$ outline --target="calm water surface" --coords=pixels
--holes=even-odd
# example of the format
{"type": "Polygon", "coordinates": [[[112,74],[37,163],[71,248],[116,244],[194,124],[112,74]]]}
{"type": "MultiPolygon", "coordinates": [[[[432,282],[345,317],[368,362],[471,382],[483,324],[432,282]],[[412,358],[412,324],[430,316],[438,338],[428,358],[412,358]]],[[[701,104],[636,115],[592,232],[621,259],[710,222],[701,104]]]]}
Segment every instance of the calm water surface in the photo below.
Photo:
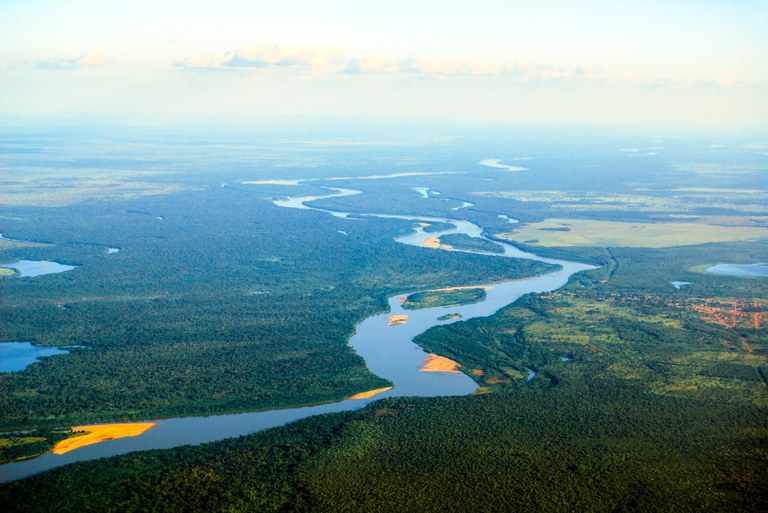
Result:
{"type": "Polygon", "coordinates": [[[748,277],[768,277],[768,263],[744,264],[733,264],[719,263],[705,270],[707,272],[720,275],[748,277]]]}
{"type": "Polygon", "coordinates": [[[17,372],[23,370],[43,357],[65,354],[69,351],[54,347],[46,347],[36,346],[29,342],[13,342],[0,342],[0,373],[17,372]]]}
{"type": "Polygon", "coordinates": [[[0,267],[11,268],[17,271],[20,277],[32,277],[58,273],[73,270],[78,266],[65,265],[50,261],[38,261],[20,260],[10,263],[0,264],[0,267]]]}

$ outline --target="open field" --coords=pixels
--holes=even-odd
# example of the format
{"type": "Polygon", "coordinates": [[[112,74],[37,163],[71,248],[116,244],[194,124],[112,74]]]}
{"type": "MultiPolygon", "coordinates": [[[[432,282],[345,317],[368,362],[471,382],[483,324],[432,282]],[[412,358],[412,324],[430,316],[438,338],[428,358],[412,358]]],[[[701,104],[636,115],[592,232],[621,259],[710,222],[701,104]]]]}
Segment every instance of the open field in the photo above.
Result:
{"type": "Polygon", "coordinates": [[[40,455],[48,453],[58,443],[73,436],[79,436],[68,428],[50,429],[21,432],[13,432],[0,434],[0,463],[5,463],[33,458],[40,455]]]}
{"type": "Polygon", "coordinates": [[[9,239],[4,238],[0,237],[0,250],[4,250],[11,249],[29,247],[46,247],[50,246],[49,244],[39,243],[9,239]]]}
{"type": "Polygon", "coordinates": [[[575,211],[621,211],[644,212],[692,212],[704,206],[716,209],[727,209],[745,213],[762,214],[768,213],[768,190],[760,189],[692,188],[661,189],[650,191],[639,187],[636,194],[599,192],[576,192],[557,190],[480,191],[473,193],[480,196],[509,199],[529,203],[545,203],[550,208],[575,211]]]}
{"type": "Polygon", "coordinates": [[[768,229],[757,227],[733,226],[724,226],[696,223],[667,222],[661,223],[632,223],[575,219],[548,219],[542,222],[527,224],[511,232],[499,235],[501,239],[517,242],[547,246],[637,247],[658,248],[716,242],[743,241],[768,238],[768,229]]]}
{"type": "Polygon", "coordinates": [[[20,181],[4,184],[3,189],[0,193],[0,204],[12,206],[32,206],[55,207],[71,205],[90,200],[122,200],[154,195],[163,195],[192,190],[202,190],[201,188],[187,185],[159,183],[142,181],[134,181],[127,179],[80,179],[56,178],[38,182],[26,181],[20,181]]]}

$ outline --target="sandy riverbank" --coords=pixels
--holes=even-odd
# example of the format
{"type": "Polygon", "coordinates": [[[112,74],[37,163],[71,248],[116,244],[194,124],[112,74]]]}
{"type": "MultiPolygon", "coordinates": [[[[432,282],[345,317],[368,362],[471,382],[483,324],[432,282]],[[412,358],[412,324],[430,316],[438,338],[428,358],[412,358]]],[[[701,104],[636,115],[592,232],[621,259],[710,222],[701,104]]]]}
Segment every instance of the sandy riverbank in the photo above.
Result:
{"type": "Polygon", "coordinates": [[[58,443],[53,448],[52,453],[57,454],[64,454],[81,447],[115,439],[136,436],[140,435],[157,425],[157,423],[128,423],[124,424],[93,425],[72,427],[72,431],[86,431],[86,434],[69,438],[58,443]]]}

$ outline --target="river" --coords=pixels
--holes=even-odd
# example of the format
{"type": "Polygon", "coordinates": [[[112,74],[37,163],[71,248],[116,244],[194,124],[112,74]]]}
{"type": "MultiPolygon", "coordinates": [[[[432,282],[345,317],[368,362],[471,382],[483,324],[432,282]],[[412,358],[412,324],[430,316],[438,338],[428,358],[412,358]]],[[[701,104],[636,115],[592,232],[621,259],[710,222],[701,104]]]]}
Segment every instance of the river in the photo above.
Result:
{"type": "MultiPolygon", "coordinates": [[[[590,265],[541,257],[521,251],[513,246],[492,241],[503,246],[504,252],[489,257],[523,258],[559,265],[559,270],[533,278],[486,284],[490,287],[484,300],[470,305],[405,311],[398,300],[415,291],[388,298],[390,312],[374,315],[360,322],[349,342],[352,348],[362,357],[372,372],[394,383],[394,388],[368,399],[351,399],[321,405],[226,415],[175,418],[154,420],[158,425],[138,436],[108,441],[80,448],[62,455],[48,454],[29,460],[0,465],[0,482],[15,480],[74,462],[129,453],[133,451],[170,448],[184,445],[205,443],[244,435],[318,414],[359,409],[378,399],[399,396],[450,396],[471,394],[478,386],[466,373],[420,372],[427,354],[413,342],[414,338],[431,327],[490,315],[527,293],[553,291],[563,286],[574,273],[596,268],[590,265]],[[404,324],[389,326],[389,315],[402,314],[410,316],[404,324]],[[437,320],[447,313],[461,314],[461,319],[437,320]]],[[[456,227],[442,232],[425,233],[421,227],[395,240],[401,243],[422,247],[425,239],[455,232],[482,239],[482,228],[468,221],[429,217],[379,214],[364,214],[364,216],[400,219],[416,222],[446,222],[456,227]]],[[[325,186],[329,194],[320,196],[292,197],[273,200],[274,205],[286,208],[319,210],[345,219],[351,214],[310,207],[306,203],[316,200],[358,194],[362,191],[325,186]]],[[[447,249],[447,251],[472,252],[465,250],[447,249]]],[[[290,185],[297,185],[302,181],[293,181],[290,185]]]]}

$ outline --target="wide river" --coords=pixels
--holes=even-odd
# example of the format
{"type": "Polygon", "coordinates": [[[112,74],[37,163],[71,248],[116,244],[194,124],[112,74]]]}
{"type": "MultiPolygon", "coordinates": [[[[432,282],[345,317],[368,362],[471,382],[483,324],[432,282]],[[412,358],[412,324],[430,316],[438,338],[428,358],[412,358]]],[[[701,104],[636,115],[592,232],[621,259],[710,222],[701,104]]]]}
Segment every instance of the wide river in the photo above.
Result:
{"type": "MultiPolygon", "coordinates": [[[[492,255],[501,258],[522,258],[560,265],[559,269],[551,273],[528,279],[486,284],[491,287],[483,301],[465,306],[405,311],[398,300],[409,294],[389,297],[390,312],[369,317],[358,324],[349,344],[364,358],[372,372],[394,383],[394,388],[369,399],[350,399],[337,402],[304,407],[215,416],[156,419],[157,426],[138,436],[108,441],[80,448],[62,455],[48,454],[29,460],[0,465],[0,482],[15,480],[77,461],[84,461],[142,450],[171,448],[183,445],[204,443],[245,435],[314,415],[358,409],[379,398],[399,396],[442,396],[465,395],[476,391],[477,385],[467,374],[442,372],[420,372],[427,354],[412,341],[415,337],[434,326],[490,315],[527,293],[552,291],[562,287],[574,273],[595,268],[585,264],[539,257],[506,244],[501,244],[505,252],[492,255]],[[405,313],[409,316],[405,324],[388,326],[389,315],[405,313]],[[446,313],[460,314],[462,319],[437,320],[446,313]]],[[[426,234],[421,227],[397,240],[401,243],[422,247],[425,239],[452,233],[463,233],[472,237],[482,237],[480,227],[467,221],[411,216],[377,214],[372,216],[424,222],[448,222],[456,227],[442,232],[426,234]]],[[[357,194],[361,191],[326,187],[331,193],[325,196],[293,197],[273,201],[276,205],[289,208],[314,209],[305,203],[315,200],[357,194]]],[[[346,219],[349,213],[321,210],[346,219]]],[[[424,251],[435,251],[424,247],[424,251]]]]}

